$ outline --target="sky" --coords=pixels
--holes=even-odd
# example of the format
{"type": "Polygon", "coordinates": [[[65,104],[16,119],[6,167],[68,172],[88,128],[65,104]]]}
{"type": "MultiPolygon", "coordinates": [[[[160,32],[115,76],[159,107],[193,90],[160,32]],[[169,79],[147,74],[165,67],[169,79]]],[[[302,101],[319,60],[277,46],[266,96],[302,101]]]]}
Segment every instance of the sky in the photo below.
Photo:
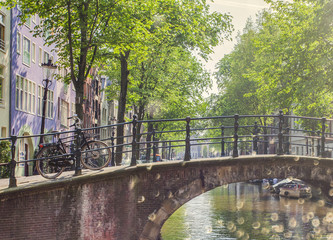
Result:
{"type": "MultiPolygon", "coordinates": [[[[214,2],[209,1],[210,5],[211,11],[214,11],[224,13],[229,13],[232,17],[232,23],[234,27],[233,37],[233,41],[226,41],[220,45],[214,48],[214,53],[210,55],[210,59],[205,65],[207,70],[211,72],[216,71],[215,67],[219,60],[223,58],[224,55],[231,52],[236,42],[235,37],[240,30],[241,33],[245,25],[247,20],[250,16],[254,21],[255,19],[256,13],[265,8],[268,7],[264,0],[214,0],[214,2]]],[[[218,91],[215,82],[212,88],[207,95],[211,93],[217,93],[218,91]]]]}

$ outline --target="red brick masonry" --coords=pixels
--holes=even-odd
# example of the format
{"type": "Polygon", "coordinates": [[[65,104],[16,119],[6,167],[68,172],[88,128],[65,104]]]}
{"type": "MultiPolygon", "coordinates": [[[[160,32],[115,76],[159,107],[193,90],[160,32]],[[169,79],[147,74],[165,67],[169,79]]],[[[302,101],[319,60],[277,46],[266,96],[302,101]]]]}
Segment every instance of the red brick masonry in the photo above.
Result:
{"type": "Polygon", "coordinates": [[[328,194],[333,177],[333,160],[306,157],[270,155],[272,156],[245,156],[237,158],[225,158],[193,160],[186,162],[181,161],[139,165],[135,167],[121,167],[107,168],[101,171],[87,173],[82,176],[61,179],[53,181],[35,182],[12,189],[0,189],[0,240],[6,240],[51,240],[74,239],[91,240],[155,240],[159,238],[160,229],[171,214],[186,202],[201,194],[224,184],[261,178],[276,177],[281,178],[289,176],[297,177],[321,187],[324,193],[328,194]]]}

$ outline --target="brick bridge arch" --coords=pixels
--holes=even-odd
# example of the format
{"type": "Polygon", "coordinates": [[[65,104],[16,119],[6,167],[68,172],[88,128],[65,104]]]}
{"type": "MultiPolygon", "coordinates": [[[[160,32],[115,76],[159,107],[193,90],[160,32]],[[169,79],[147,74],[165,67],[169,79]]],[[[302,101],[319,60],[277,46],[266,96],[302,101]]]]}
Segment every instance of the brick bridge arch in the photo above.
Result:
{"type": "Polygon", "coordinates": [[[236,158],[204,159],[185,162],[181,161],[138,165],[134,167],[116,167],[69,179],[61,179],[31,186],[4,190],[0,192],[0,239],[85,239],[154,240],[159,238],[160,230],[164,223],[177,209],[188,201],[203,193],[225,184],[272,177],[283,178],[290,176],[299,178],[313,185],[321,188],[323,193],[330,197],[331,193],[330,185],[333,179],[333,159],[322,159],[313,157],[265,155],[266,156],[244,156],[236,158]]]}

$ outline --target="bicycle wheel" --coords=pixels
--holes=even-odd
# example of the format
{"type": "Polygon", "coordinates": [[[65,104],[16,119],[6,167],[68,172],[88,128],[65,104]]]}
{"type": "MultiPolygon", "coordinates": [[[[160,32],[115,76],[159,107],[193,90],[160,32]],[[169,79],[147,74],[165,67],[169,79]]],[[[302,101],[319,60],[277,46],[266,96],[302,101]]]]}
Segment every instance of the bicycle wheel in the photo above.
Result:
{"type": "Polygon", "coordinates": [[[58,155],[58,159],[62,154],[64,154],[62,150],[57,148],[56,146],[46,146],[48,147],[43,147],[38,154],[37,153],[36,159],[42,159],[36,161],[36,165],[38,173],[45,178],[50,179],[54,179],[60,175],[65,169],[65,167],[63,166],[59,166],[57,163],[57,157],[58,155]]]}
{"type": "Polygon", "coordinates": [[[90,141],[88,142],[82,146],[81,151],[81,161],[84,166],[85,167],[89,169],[96,170],[100,169],[106,166],[107,166],[111,159],[111,152],[107,144],[103,142],[99,141],[90,141]]]}

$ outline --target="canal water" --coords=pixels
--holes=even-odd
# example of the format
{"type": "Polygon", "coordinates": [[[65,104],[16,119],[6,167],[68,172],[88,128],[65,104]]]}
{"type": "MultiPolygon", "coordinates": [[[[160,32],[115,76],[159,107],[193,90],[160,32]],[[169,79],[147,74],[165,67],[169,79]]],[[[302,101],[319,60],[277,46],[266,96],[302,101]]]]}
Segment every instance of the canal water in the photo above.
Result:
{"type": "Polygon", "coordinates": [[[190,201],[179,209],[167,220],[162,228],[161,233],[163,240],[221,240],[242,239],[246,240],[251,239],[261,240],[278,239],[297,239],[301,240],[312,239],[333,240],[333,207],[318,196],[307,199],[291,199],[277,196],[273,194],[266,188],[260,184],[242,183],[236,183],[217,188],[211,191],[205,193],[190,201]]]}

